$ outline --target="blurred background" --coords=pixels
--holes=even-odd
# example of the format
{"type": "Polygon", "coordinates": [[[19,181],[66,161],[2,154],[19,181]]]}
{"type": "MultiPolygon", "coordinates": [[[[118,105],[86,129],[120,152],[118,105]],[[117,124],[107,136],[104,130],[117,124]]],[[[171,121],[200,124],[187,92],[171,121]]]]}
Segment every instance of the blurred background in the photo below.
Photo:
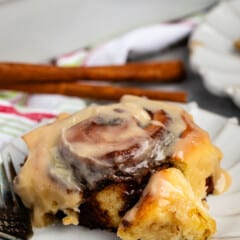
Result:
{"type": "Polygon", "coordinates": [[[181,18],[191,14],[196,13],[206,8],[217,1],[211,0],[147,0],[123,0],[119,1],[111,0],[4,0],[0,2],[0,37],[1,41],[0,52],[0,60],[40,62],[45,61],[55,56],[86,46],[102,42],[133,29],[140,27],[181,18]]]}
{"type": "MultiPolygon", "coordinates": [[[[0,5],[0,61],[39,63],[47,63],[55,59],[61,58],[64,54],[71,53],[77,50],[88,47],[93,48],[106,42],[119,37],[133,30],[158,24],[165,22],[180,22],[191,18],[192,30],[196,29],[194,24],[199,24],[206,13],[220,2],[215,0],[170,0],[166,1],[162,0],[123,0],[119,1],[113,0],[16,0],[1,0],[0,5]]],[[[189,62],[190,51],[188,46],[190,33],[185,35],[178,41],[171,43],[169,47],[157,48],[139,55],[129,54],[127,58],[127,62],[144,61],[154,61],[179,58],[184,61],[187,73],[185,77],[181,82],[169,85],[165,84],[161,85],[160,89],[174,89],[188,91],[188,101],[196,101],[200,107],[227,117],[240,117],[240,112],[238,107],[226,96],[222,97],[213,95],[207,91],[199,74],[193,71],[189,62]]],[[[150,84],[146,88],[156,88],[156,86],[150,84]]]]}

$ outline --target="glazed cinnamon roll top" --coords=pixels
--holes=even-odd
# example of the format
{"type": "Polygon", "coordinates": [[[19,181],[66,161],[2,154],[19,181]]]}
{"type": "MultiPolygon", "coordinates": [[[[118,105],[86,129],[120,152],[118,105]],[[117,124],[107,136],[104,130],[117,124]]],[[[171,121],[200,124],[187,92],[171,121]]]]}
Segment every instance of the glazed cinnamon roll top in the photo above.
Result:
{"type": "MultiPolygon", "coordinates": [[[[173,142],[174,138],[167,125],[170,123],[170,117],[166,112],[162,110],[155,113],[141,109],[148,121],[143,121],[133,115],[130,106],[125,107],[124,105],[119,105],[105,111],[105,109],[96,115],[89,118],[73,126],[62,131],[60,141],[58,145],[58,149],[65,162],[73,168],[75,177],[83,187],[90,189],[95,189],[99,183],[108,181],[119,182],[133,180],[139,182],[156,167],[166,158],[165,149],[173,142]]],[[[133,109],[135,105],[130,105],[133,109]]]]}
{"type": "Polygon", "coordinates": [[[227,178],[220,166],[221,152],[212,144],[208,134],[194,123],[192,117],[181,108],[172,104],[156,101],[148,100],[144,98],[129,96],[124,96],[120,103],[103,106],[91,106],[83,110],[64,118],[58,119],[54,122],[38,128],[25,135],[24,139],[29,149],[29,154],[15,182],[15,189],[27,207],[33,209],[33,219],[34,225],[39,226],[48,225],[46,218],[60,211],[66,215],[63,220],[64,224],[78,224],[79,206],[86,201],[84,194],[85,190],[92,192],[101,190],[101,186],[108,183],[114,184],[134,182],[140,185],[143,179],[147,179],[155,172],[167,165],[180,169],[189,182],[198,198],[202,199],[206,197],[207,190],[206,181],[212,182],[214,192],[223,192],[227,185],[227,178]]]}

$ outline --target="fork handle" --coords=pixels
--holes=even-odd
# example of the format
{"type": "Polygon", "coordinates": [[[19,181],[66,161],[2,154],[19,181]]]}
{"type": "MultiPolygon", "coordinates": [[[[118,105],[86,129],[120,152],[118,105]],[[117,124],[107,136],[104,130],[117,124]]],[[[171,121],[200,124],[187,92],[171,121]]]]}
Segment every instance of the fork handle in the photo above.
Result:
{"type": "Polygon", "coordinates": [[[2,236],[2,238],[8,240],[25,240],[29,238],[33,233],[29,214],[27,210],[21,209],[14,207],[16,208],[12,208],[0,209],[0,240],[2,236]]]}

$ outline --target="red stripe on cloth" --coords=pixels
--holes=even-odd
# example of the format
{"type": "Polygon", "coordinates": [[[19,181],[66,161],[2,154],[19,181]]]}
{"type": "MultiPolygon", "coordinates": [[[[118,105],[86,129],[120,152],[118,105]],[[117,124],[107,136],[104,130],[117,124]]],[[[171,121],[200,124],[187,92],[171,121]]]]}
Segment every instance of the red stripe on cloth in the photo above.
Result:
{"type": "Polygon", "coordinates": [[[56,116],[55,114],[47,113],[38,112],[26,113],[22,113],[17,110],[13,107],[12,106],[8,106],[0,105],[0,113],[4,113],[11,114],[27,118],[38,122],[45,118],[55,118],[56,116]]]}

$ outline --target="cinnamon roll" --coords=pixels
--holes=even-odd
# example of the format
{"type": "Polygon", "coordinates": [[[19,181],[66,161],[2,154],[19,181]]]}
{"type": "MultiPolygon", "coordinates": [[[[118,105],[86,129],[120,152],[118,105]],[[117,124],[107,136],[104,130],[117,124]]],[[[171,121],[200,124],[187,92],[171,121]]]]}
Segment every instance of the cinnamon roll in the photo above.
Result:
{"type": "MultiPolygon", "coordinates": [[[[185,225],[183,221],[176,222],[175,215],[181,218],[184,209],[179,210],[176,204],[179,200],[189,206],[184,214],[189,217],[189,211],[194,211],[193,217],[201,225],[203,240],[213,234],[215,230],[215,222],[207,213],[205,201],[207,194],[224,192],[228,184],[228,175],[220,168],[221,153],[219,149],[212,144],[208,134],[196,125],[190,115],[180,107],[168,103],[131,96],[124,96],[119,103],[102,106],[95,105],[70,115],[61,117],[52,123],[40,127],[23,136],[29,150],[28,156],[15,181],[15,190],[28,208],[32,209],[33,215],[33,225],[41,227],[60,219],[65,225],[72,224],[79,224],[94,228],[102,228],[117,231],[121,239],[168,239],[178,239],[185,225]],[[156,204],[163,199],[162,193],[168,193],[172,196],[168,200],[168,204],[175,210],[174,217],[172,211],[167,215],[168,208],[161,208],[156,204]],[[149,191],[161,192],[150,195],[155,203],[148,205],[149,200],[147,196],[149,191]],[[153,238],[148,237],[142,232],[150,230],[156,232],[153,238]],[[148,219],[148,223],[154,225],[155,230],[144,225],[145,215],[148,219]],[[166,237],[156,237],[160,228],[166,233],[166,237]],[[146,210],[148,206],[155,212],[150,216],[146,210]],[[133,215],[142,217],[141,224],[133,215]],[[140,232],[136,234],[138,228],[143,228],[140,232]],[[181,229],[176,232],[171,229],[181,229]]],[[[188,234],[182,234],[186,240],[195,235],[196,227],[191,227],[188,234]]]]}

